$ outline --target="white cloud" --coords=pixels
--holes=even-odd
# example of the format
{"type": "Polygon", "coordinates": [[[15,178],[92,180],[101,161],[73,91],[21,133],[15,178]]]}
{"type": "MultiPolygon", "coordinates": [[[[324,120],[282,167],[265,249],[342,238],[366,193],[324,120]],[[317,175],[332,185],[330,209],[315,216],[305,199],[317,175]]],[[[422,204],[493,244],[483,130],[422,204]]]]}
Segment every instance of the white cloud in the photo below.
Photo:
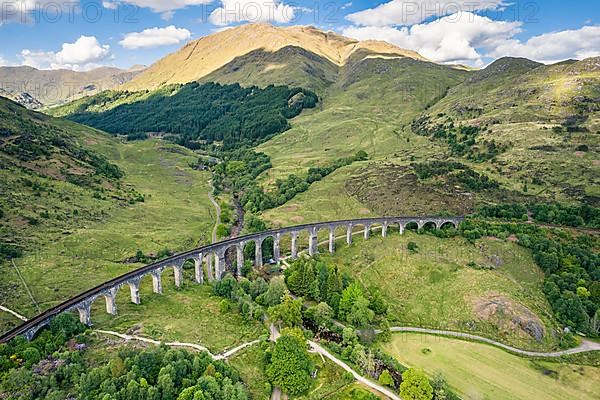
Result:
{"type": "Polygon", "coordinates": [[[209,4],[213,2],[213,0],[104,0],[103,3],[104,7],[109,8],[115,8],[120,3],[126,3],[133,4],[142,8],[148,8],[157,13],[161,14],[163,19],[168,20],[172,18],[174,11],[185,8],[189,6],[194,6],[198,5],[209,4]]]}
{"type": "Polygon", "coordinates": [[[88,70],[101,66],[101,62],[110,57],[110,47],[107,45],[101,45],[94,36],[82,36],[73,43],[63,43],[61,51],[57,52],[49,51],[32,51],[28,49],[22,50],[20,56],[23,65],[27,65],[41,69],[57,69],[88,70]]]}
{"type": "Polygon", "coordinates": [[[519,22],[496,21],[471,13],[459,13],[430,22],[401,28],[369,26],[365,27],[349,27],[344,29],[343,34],[360,40],[371,39],[384,40],[404,48],[415,50],[425,57],[435,62],[448,63],[463,63],[478,66],[484,64],[482,59],[486,54],[481,54],[477,49],[495,49],[521,31],[519,22]]]}
{"type": "Polygon", "coordinates": [[[149,48],[177,44],[190,38],[192,33],[188,30],[183,28],[178,28],[173,25],[163,28],[156,27],[144,30],[140,32],[134,32],[126,34],[124,38],[118,43],[123,47],[128,49],[149,48]]]}
{"type": "Polygon", "coordinates": [[[494,48],[490,53],[491,57],[512,56],[526,57],[538,61],[548,63],[552,63],[571,58],[582,59],[600,55],[600,25],[598,26],[585,26],[576,30],[568,30],[557,32],[547,33],[529,38],[525,43],[514,39],[508,40],[494,48]]]}
{"type": "Polygon", "coordinates": [[[8,61],[4,59],[2,55],[0,55],[0,67],[4,66],[8,66],[9,65],[8,61]]]}
{"type": "Polygon", "coordinates": [[[481,0],[479,1],[467,0],[393,0],[392,1],[382,4],[374,8],[363,10],[346,16],[347,19],[357,25],[383,27],[381,26],[404,25],[409,26],[415,24],[420,23],[430,18],[476,11],[500,9],[508,4],[501,0],[481,0]]]}
{"type": "Polygon", "coordinates": [[[23,49],[20,54],[20,57],[22,61],[22,65],[25,65],[40,69],[50,69],[51,64],[55,62],[55,52],[34,51],[27,49],[23,49]]]}
{"type": "Polygon", "coordinates": [[[221,0],[221,6],[212,12],[209,18],[210,23],[220,26],[225,26],[232,23],[243,22],[272,22],[285,23],[293,21],[296,15],[295,8],[286,4],[279,0],[221,0]]]}

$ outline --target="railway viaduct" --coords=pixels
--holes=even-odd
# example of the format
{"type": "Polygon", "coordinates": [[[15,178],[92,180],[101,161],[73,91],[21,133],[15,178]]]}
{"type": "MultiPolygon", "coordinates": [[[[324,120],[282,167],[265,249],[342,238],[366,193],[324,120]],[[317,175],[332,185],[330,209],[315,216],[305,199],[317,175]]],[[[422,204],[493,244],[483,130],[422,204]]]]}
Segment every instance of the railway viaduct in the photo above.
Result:
{"type": "Polygon", "coordinates": [[[132,271],[84,292],[22,324],[0,337],[0,342],[5,342],[21,334],[31,340],[39,330],[48,324],[57,314],[73,311],[78,312],[82,324],[91,325],[91,305],[97,299],[104,298],[107,313],[117,315],[116,296],[121,287],[129,287],[131,302],[140,305],[140,281],[149,274],[152,279],[154,293],[162,294],[162,275],[167,270],[172,270],[176,286],[180,287],[183,281],[183,269],[186,262],[191,261],[194,265],[194,281],[199,284],[221,279],[227,271],[226,252],[234,250],[236,255],[234,266],[236,275],[241,277],[241,268],[244,263],[244,247],[252,242],[255,246],[254,267],[263,267],[263,244],[267,238],[273,238],[273,259],[278,263],[282,256],[280,245],[282,237],[289,235],[291,244],[290,255],[292,259],[297,258],[299,252],[298,239],[301,234],[307,233],[309,240],[307,252],[311,256],[318,253],[318,233],[324,229],[328,234],[328,252],[335,253],[336,229],[344,229],[347,244],[351,245],[353,234],[362,231],[365,239],[369,239],[372,229],[376,227],[380,228],[382,237],[387,236],[389,227],[397,227],[401,235],[410,226],[421,229],[427,226],[438,229],[448,225],[457,228],[464,217],[381,217],[313,223],[270,230],[230,239],[178,254],[132,271]]]}

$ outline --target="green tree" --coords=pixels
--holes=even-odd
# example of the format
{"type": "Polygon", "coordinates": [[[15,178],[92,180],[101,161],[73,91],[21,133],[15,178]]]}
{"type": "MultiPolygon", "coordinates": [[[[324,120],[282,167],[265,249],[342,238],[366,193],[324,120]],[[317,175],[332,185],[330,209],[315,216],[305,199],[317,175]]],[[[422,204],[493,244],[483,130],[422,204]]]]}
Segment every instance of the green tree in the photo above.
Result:
{"type": "Polygon", "coordinates": [[[267,376],[272,385],[278,386],[286,393],[293,395],[298,395],[307,391],[311,384],[311,380],[310,375],[314,367],[307,350],[306,342],[298,328],[293,331],[284,330],[275,345],[271,357],[271,361],[267,368],[267,376]]]}
{"type": "Polygon", "coordinates": [[[289,295],[285,295],[281,304],[269,308],[268,313],[272,320],[280,325],[282,324],[291,327],[299,326],[302,322],[302,298],[295,300],[289,295]]]}
{"type": "Polygon", "coordinates": [[[330,322],[334,315],[333,309],[325,302],[322,302],[315,306],[311,306],[306,312],[306,315],[313,320],[319,329],[320,330],[325,329],[330,322]]]}
{"type": "Polygon", "coordinates": [[[352,324],[360,328],[368,326],[372,321],[374,317],[374,313],[369,307],[369,300],[362,296],[359,296],[356,300],[352,306],[351,310],[346,319],[352,324]]]}
{"type": "Polygon", "coordinates": [[[290,290],[295,294],[315,299],[318,295],[318,287],[314,286],[319,284],[316,281],[316,275],[314,267],[314,260],[307,258],[300,258],[292,264],[290,273],[287,279],[287,283],[290,290]]]}
{"type": "Polygon", "coordinates": [[[274,305],[280,304],[286,292],[286,286],[283,277],[273,277],[269,283],[269,286],[267,291],[256,298],[257,303],[266,307],[276,306],[274,305]]]}
{"type": "Polygon", "coordinates": [[[385,318],[381,324],[381,331],[379,335],[379,340],[382,342],[388,342],[391,340],[392,334],[390,327],[389,321],[385,318]]]}
{"type": "Polygon", "coordinates": [[[214,284],[213,289],[214,293],[220,297],[231,298],[233,293],[237,287],[237,281],[231,274],[227,274],[224,278],[214,284]]]}
{"type": "Polygon", "coordinates": [[[363,297],[363,293],[361,287],[356,283],[349,286],[343,290],[339,305],[338,311],[338,315],[341,319],[346,320],[351,312],[354,305],[356,301],[359,297],[363,297]]]}
{"type": "Polygon", "coordinates": [[[230,229],[224,224],[220,224],[217,226],[217,230],[216,233],[218,238],[221,239],[226,237],[229,236],[230,232],[230,229]]]}
{"type": "Polygon", "coordinates": [[[394,387],[395,383],[390,373],[386,368],[380,375],[378,379],[379,384],[383,386],[394,387]]]}
{"type": "Polygon", "coordinates": [[[403,399],[410,400],[432,400],[433,396],[433,389],[425,373],[419,369],[411,368],[402,373],[402,382],[400,385],[400,394],[403,399]]]}

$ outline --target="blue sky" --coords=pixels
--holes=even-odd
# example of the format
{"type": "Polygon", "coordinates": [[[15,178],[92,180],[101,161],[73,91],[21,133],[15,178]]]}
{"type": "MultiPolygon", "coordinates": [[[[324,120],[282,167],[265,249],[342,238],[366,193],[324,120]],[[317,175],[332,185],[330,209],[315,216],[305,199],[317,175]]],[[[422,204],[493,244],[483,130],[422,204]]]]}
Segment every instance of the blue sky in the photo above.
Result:
{"type": "Polygon", "coordinates": [[[40,68],[65,68],[84,70],[103,65],[127,68],[134,64],[149,64],[180,47],[186,42],[225,28],[244,23],[260,21],[282,25],[309,24],[360,39],[380,39],[417,51],[436,62],[465,64],[481,66],[502,55],[523,56],[545,62],[600,55],[600,0],[561,1],[557,0],[532,1],[404,0],[378,1],[252,0],[71,0],[64,3],[47,0],[0,0],[0,65],[30,65],[40,68]]]}

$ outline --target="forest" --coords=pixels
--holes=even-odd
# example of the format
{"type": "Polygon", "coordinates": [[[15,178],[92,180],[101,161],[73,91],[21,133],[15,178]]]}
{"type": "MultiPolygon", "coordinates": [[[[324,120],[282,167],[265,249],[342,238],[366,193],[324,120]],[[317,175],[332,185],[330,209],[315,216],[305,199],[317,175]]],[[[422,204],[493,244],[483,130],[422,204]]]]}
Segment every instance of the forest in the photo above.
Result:
{"type": "Polygon", "coordinates": [[[286,203],[298,194],[306,191],[313,183],[321,180],[338,169],[358,161],[363,161],[368,159],[367,153],[361,150],[352,156],[338,159],[328,165],[312,167],[308,169],[306,176],[291,174],[284,179],[277,179],[273,188],[265,190],[257,184],[256,179],[261,173],[271,168],[270,158],[266,154],[255,152],[251,149],[240,149],[233,151],[219,154],[224,161],[213,168],[214,183],[218,192],[229,188],[239,198],[242,205],[246,211],[253,212],[268,210],[286,203]]]}
{"type": "Polygon", "coordinates": [[[117,351],[102,355],[93,354],[88,342],[92,339],[74,315],[68,313],[60,315],[53,320],[49,328],[43,330],[31,343],[20,337],[0,346],[0,397],[21,400],[37,398],[53,399],[142,400],[245,400],[250,398],[240,379],[239,373],[224,361],[214,361],[207,352],[191,353],[185,350],[175,350],[162,346],[145,349],[137,349],[131,346],[124,346],[117,351]]]}
{"type": "Polygon", "coordinates": [[[224,149],[236,148],[243,144],[255,145],[289,128],[288,120],[298,115],[304,108],[314,108],[318,101],[317,95],[308,90],[271,85],[264,88],[253,87],[242,87],[238,84],[224,85],[213,83],[200,84],[196,82],[180,85],[169,85],[143,96],[138,93],[107,92],[91,97],[78,107],[66,118],[115,134],[126,135],[131,139],[139,139],[150,133],[159,134],[181,145],[194,149],[199,148],[208,143],[221,142],[224,149]],[[119,104],[106,110],[105,104],[119,104]]]}

